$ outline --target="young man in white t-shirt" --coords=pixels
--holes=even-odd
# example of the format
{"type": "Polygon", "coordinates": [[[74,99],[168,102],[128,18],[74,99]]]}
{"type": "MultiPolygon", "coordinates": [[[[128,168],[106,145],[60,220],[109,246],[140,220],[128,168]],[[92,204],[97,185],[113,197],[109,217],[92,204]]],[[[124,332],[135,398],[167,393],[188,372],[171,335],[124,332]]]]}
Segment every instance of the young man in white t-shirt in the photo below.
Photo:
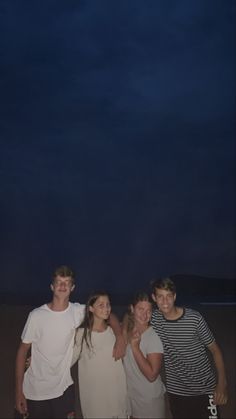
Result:
{"type": "MultiPolygon", "coordinates": [[[[55,271],[51,285],[53,297],[51,302],[35,309],[30,313],[21,336],[22,341],[17,351],[16,364],[16,410],[22,414],[28,414],[30,418],[52,419],[55,418],[75,418],[74,407],[75,402],[74,397],[74,387],[70,369],[74,342],[75,330],[83,322],[85,306],[78,303],[72,303],[69,301],[70,295],[75,286],[74,279],[74,274],[72,270],[66,266],[61,266],[55,271]],[[31,348],[31,359],[29,368],[25,371],[25,364],[28,352],[31,348]]],[[[113,314],[111,321],[111,325],[117,337],[119,337],[114,353],[116,359],[123,355],[124,345],[122,349],[122,339],[118,321],[113,314]]]]}

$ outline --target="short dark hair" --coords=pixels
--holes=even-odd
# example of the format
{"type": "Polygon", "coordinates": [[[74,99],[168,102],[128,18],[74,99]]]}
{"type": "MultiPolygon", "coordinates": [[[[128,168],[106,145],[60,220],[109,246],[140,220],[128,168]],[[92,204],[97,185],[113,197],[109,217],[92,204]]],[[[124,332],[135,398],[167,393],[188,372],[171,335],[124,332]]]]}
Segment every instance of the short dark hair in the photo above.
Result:
{"type": "Polygon", "coordinates": [[[53,281],[57,276],[64,277],[70,277],[72,280],[73,285],[75,281],[75,275],[72,269],[65,265],[63,265],[59,267],[54,271],[53,277],[53,281]]]}
{"type": "Polygon", "coordinates": [[[175,284],[171,278],[167,277],[163,278],[162,278],[154,280],[151,283],[151,291],[154,295],[156,290],[157,289],[161,289],[172,292],[174,295],[176,292],[176,288],[175,284]]]}

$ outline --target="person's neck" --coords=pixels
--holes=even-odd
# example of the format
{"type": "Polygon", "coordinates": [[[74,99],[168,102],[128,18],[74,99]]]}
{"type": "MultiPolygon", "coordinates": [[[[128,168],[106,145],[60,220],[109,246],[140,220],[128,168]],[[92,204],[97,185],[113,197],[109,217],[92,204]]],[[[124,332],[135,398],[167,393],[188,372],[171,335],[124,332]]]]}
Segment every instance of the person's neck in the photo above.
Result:
{"type": "Polygon", "coordinates": [[[94,319],[94,321],[92,331],[99,332],[104,332],[107,328],[107,324],[104,320],[98,319],[94,319]]]}
{"type": "Polygon", "coordinates": [[[167,314],[163,314],[166,319],[169,320],[175,320],[181,317],[183,313],[183,308],[181,307],[174,306],[170,313],[167,314]]]}
{"type": "Polygon", "coordinates": [[[52,301],[48,304],[48,306],[51,310],[56,311],[62,311],[66,310],[69,304],[69,300],[68,298],[64,299],[56,298],[58,297],[53,297],[52,301]]]}

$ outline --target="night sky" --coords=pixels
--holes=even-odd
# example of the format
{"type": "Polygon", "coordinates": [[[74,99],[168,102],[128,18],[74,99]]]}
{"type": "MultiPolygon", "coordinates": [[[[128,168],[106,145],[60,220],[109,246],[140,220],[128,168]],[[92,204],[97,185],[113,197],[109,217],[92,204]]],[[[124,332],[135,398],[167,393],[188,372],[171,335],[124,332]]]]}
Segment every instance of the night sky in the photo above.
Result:
{"type": "Polygon", "coordinates": [[[117,1],[57,0],[24,1],[2,0],[0,6],[1,78],[0,102],[1,110],[1,149],[0,162],[1,178],[0,233],[1,292],[42,292],[48,289],[51,273],[58,265],[68,264],[75,270],[81,292],[96,288],[106,288],[114,293],[139,287],[154,276],[186,273],[219,278],[232,278],[236,277],[235,132],[235,1],[121,0],[117,1]]]}

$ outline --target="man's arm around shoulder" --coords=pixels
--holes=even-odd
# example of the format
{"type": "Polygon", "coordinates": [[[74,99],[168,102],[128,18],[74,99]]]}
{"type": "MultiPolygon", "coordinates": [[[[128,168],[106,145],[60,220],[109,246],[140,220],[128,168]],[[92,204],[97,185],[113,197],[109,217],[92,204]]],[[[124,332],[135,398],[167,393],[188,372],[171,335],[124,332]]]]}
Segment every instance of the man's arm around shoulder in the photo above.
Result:
{"type": "Polygon", "coordinates": [[[114,313],[111,313],[109,319],[109,323],[111,327],[116,338],[116,341],[113,350],[113,357],[117,360],[124,357],[126,349],[126,346],[124,338],[122,333],[122,329],[118,318],[117,317],[114,313]]]}

